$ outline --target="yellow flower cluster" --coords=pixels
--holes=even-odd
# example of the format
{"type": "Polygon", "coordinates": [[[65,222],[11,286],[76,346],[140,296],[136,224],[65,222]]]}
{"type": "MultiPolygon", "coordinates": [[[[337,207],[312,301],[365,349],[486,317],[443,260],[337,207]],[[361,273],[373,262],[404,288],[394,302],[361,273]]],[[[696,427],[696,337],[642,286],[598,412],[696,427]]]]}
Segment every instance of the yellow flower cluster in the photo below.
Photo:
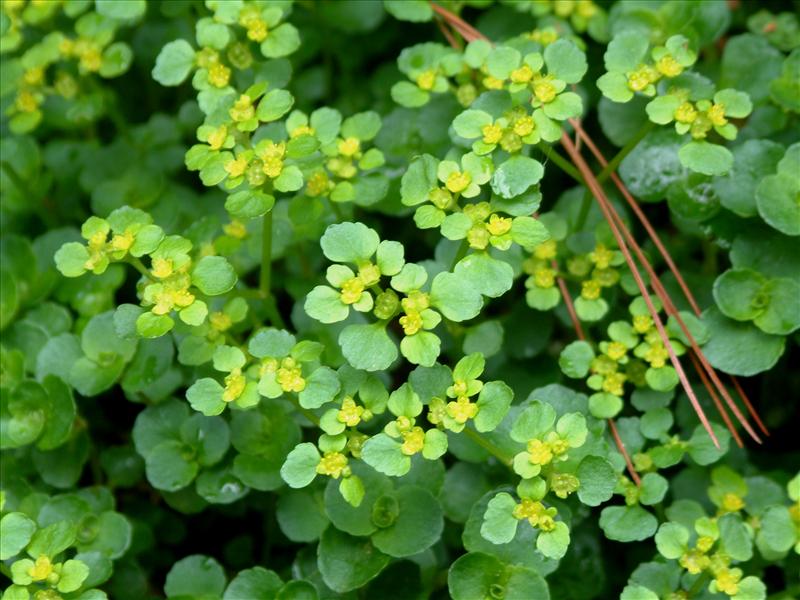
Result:
{"type": "Polygon", "coordinates": [[[339,452],[326,452],[321,459],[316,468],[316,472],[323,475],[327,475],[335,479],[337,479],[342,476],[348,477],[350,474],[350,469],[347,457],[343,454],[339,452]]]}
{"type": "Polygon", "coordinates": [[[513,516],[519,520],[527,519],[532,526],[540,529],[546,532],[552,531],[555,527],[555,518],[558,510],[554,507],[547,508],[539,501],[523,498],[520,503],[516,505],[513,511],[513,516]]]}

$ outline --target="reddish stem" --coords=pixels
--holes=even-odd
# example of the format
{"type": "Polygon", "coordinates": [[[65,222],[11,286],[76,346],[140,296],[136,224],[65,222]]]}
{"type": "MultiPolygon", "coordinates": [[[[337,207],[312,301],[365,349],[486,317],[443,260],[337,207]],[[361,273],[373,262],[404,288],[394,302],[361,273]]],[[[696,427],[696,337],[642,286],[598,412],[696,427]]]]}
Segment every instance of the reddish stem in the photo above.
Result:
{"type": "MultiPolygon", "coordinates": [[[[577,336],[580,340],[585,341],[586,339],[582,326],[575,310],[573,302],[565,281],[561,278],[557,278],[557,283],[565,303],[565,305],[577,336]]],[[[551,265],[554,270],[558,270],[558,265],[554,259],[551,264],[551,265]]]]}
{"type": "Polygon", "coordinates": [[[440,15],[462,34],[463,37],[468,41],[473,41],[478,39],[482,39],[488,41],[488,38],[455,14],[433,2],[429,2],[433,10],[440,15]]]}
{"type": "Polygon", "coordinates": [[[444,22],[439,18],[435,19],[436,24],[443,35],[447,40],[451,47],[457,50],[462,50],[462,44],[458,41],[450,30],[444,22]]]}
{"type": "Polygon", "coordinates": [[[624,445],[624,444],[620,437],[615,423],[613,419],[608,419],[608,423],[613,437],[618,449],[619,449],[625,460],[628,471],[638,488],[641,484],[641,480],[624,445]]]}
{"type": "Polygon", "coordinates": [[[707,376],[703,370],[696,354],[690,352],[689,354],[696,371],[700,377],[704,385],[708,391],[717,409],[731,434],[739,447],[743,447],[743,443],[727,412],[721,403],[718,396],[709,381],[707,376]]]}

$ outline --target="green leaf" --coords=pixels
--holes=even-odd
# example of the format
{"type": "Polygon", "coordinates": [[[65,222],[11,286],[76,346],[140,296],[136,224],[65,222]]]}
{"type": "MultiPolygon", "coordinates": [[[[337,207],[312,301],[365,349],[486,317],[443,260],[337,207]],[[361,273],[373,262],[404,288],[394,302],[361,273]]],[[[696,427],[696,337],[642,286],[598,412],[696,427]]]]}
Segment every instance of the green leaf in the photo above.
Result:
{"type": "Polygon", "coordinates": [[[544,113],[552,119],[562,121],[567,119],[579,117],[583,110],[583,103],[581,98],[577,93],[571,92],[563,92],[556,97],[553,101],[548,103],[543,106],[544,113]]]}
{"type": "Polygon", "coordinates": [[[769,299],[764,290],[767,280],[759,273],[750,269],[729,269],[719,276],[714,283],[713,292],[715,300],[722,313],[731,318],[740,321],[748,321],[753,319],[763,312],[769,299]]]}
{"type": "Polygon", "coordinates": [[[492,115],[480,110],[469,109],[459,114],[453,121],[453,128],[458,135],[467,139],[474,139],[484,136],[482,131],[484,127],[493,123],[492,115]]]}
{"type": "Polygon", "coordinates": [[[372,536],[372,541],[377,549],[391,556],[400,558],[417,554],[432,546],[441,536],[444,524],[442,509],[439,503],[427,489],[412,485],[399,488],[395,494],[398,510],[397,518],[387,527],[380,528],[372,536]]]}
{"type": "Polygon", "coordinates": [[[715,446],[707,431],[700,424],[695,428],[689,442],[688,452],[692,459],[699,465],[704,466],[715,462],[727,453],[730,440],[730,435],[726,429],[719,425],[712,422],[711,427],[720,445],[719,449],[715,446]]]}
{"type": "Polygon", "coordinates": [[[282,479],[292,488],[301,488],[309,485],[317,475],[316,468],[320,461],[320,453],[313,444],[305,442],[297,445],[288,455],[280,471],[282,479]]]}
{"type": "Polygon", "coordinates": [[[244,190],[228,196],[225,202],[225,209],[234,217],[241,220],[247,220],[262,216],[271,210],[275,202],[275,197],[256,190],[244,190]]]}
{"type": "Polygon", "coordinates": [[[711,336],[709,341],[704,346],[703,351],[712,366],[722,371],[733,375],[750,376],[767,370],[773,367],[785,350],[785,337],[766,334],[750,323],[742,323],[729,319],[713,307],[703,313],[703,321],[708,326],[711,336]],[[742,348],[748,348],[748,353],[740,352],[742,348]]]}
{"type": "Polygon", "coordinates": [[[49,557],[56,556],[74,544],[77,537],[77,524],[67,521],[59,521],[37,530],[33,535],[27,547],[27,551],[30,556],[36,556],[45,555],[49,557]]]}
{"type": "Polygon", "coordinates": [[[733,164],[733,156],[729,150],[722,146],[703,141],[692,141],[683,146],[678,153],[679,158],[682,165],[691,170],[700,173],[713,176],[724,175],[729,171],[733,164]]]}
{"type": "Polygon", "coordinates": [[[797,199],[800,194],[800,175],[798,171],[800,163],[797,159],[790,161],[791,155],[800,153],[800,144],[795,144],[787,150],[786,156],[779,164],[779,173],[765,177],[756,188],[756,202],[759,214],[769,225],[787,235],[794,236],[800,235],[800,204],[797,199]],[[786,168],[782,171],[780,167],[783,163],[791,164],[791,168],[786,168]]]}
{"type": "Polygon", "coordinates": [[[368,260],[374,255],[377,250],[380,240],[377,233],[362,223],[345,222],[328,226],[320,241],[323,252],[328,259],[335,262],[350,263],[357,263],[368,260]]]}
{"type": "Polygon", "coordinates": [[[275,89],[266,93],[261,99],[258,106],[256,114],[259,121],[266,122],[274,121],[280,118],[289,112],[294,103],[294,98],[288,91],[281,89],[275,89]]]}
{"type": "Polygon", "coordinates": [[[577,493],[581,502],[589,506],[598,506],[612,497],[617,481],[617,474],[611,465],[606,459],[596,456],[586,456],[578,466],[577,474],[580,484],[577,493]]]}
{"type": "Polygon", "coordinates": [[[95,4],[97,13],[108,18],[120,20],[132,20],[137,19],[145,14],[146,10],[146,0],[96,0],[95,4]]]}
{"type": "Polygon", "coordinates": [[[607,538],[616,541],[625,542],[640,541],[651,537],[655,532],[658,525],[657,519],[650,513],[639,506],[617,506],[607,507],[602,510],[599,523],[602,530],[607,538]]]}
{"type": "Polygon", "coordinates": [[[407,170],[403,175],[401,181],[401,200],[404,205],[409,206],[415,206],[427,200],[431,190],[437,186],[438,181],[437,174],[438,160],[428,154],[424,154],[416,157],[411,161],[407,170]]]}
{"type": "Polygon", "coordinates": [[[222,397],[224,389],[217,381],[211,378],[201,378],[191,385],[186,393],[186,397],[193,409],[207,416],[217,415],[223,412],[226,404],[222,397]]]}
{"type": "Polygon", "coordinates": [[[657,473],[647,473],[642,478],[639,494],[639,501],[645,505],[652,505],[657,504],[662,501],[669,487],[667,480],[657,473]]]}
{"type": "Polygon", "coordinates": [[[460,322],[474,318],[480,311],[483,304],[480,291],[474,288],[474,283],[453,273],[444,272],[439,274],[433,279],[430,297],[431,304],[437,308],[445,317],[453,321],[460,322]]]}
{"type": "Polygon", "coordinates": [[[608,44],[604,57],[605,68],[609,71],[613,71],[626,72],[635,70],[643,60],[647,52],[649,45],[648,37],[636,31],[624,31],[616,35],[608,44]]]}
{"type": "Polygon", "coordinates": [[[513,390],[507,385],[501,381],[492,381],[485,384],[481,390],[477,401],[478,413],[474,419],[474,424],[477,431],[482,432],[486,432],[494,430],[500,423],[507,413],[513,399],[513,390]]]}
{"type": "Polygon", "coordinates": [[[490,500],[485,513],[483,523],[480,530],[482,536],[489,541],[496,544],[501,544],[510,542],[515,537],[519,521],[513,516],[513,512],[516,506],[516,502],[513,497],[506,493],[500,493],[490,500]]]}
{"type": "Polygon", "coordinates": [[[195,479],[199,470],[198,464],[191,460],[191,450],[178,441],[165,441],[151,450],[145,458],[146,473],[148,481],[157,489],[172,492],[185,488],[195,479]]]}
{"type": "Polygon", "coordinates": [[[36,524],[24,514],[19,512],[12,512],[3,516],[0,522],[0,560],[6,560],[20,553],[28,543],[36,530],[36,524]]]}
{"type": "Polygon", "coordinates": [[[362,459],[368,464],[378,471],[386,475],[398,477],[404,475],[409,471],[411,464],[410,458],[402,453],[400,448],[401,444],[397,441],[382,432],[368,439],[362,450],[362,459]]]}
{"type": "Polygon", "coordinates": [[[350,365],[355,368],[370,371],[382,371],[388,369],[398,356],[397,347],[387,333],[385,324],[381,322],[368,325],[350,325],[343,329],[338,338],[342,353],[350,365]]]}
{"type": "Polygon", "coordinates": [[[426,331],[421,331],[411,336],[406,336],[401,340],[400,347],[401,352],[406,359],[413,364],[425,366],[433,366],[439,356],[441,347],[441,342],[439,338],[436,334],[426,331]]]}
{"type": "Polygon", "coordinates": [[[63,245],[55,254],[55,263],[58,270],[66,277],[78,277],[82,275],[86,272],[85,264],[90,259],[87,247],[78,242],[70,242],[63,245]]]}
{"type": "Polygon", "coordinates": [[[218,256],[205,256],[196,263],[192,272],[192,284],[202,291],[205,294],[210,296],[221,295],[231,290],[237,281],[236,273],[231,265],[224,257],[218,256]]]}
{"type": "Polygon", "coordinates": [[[77,591],[89,575],[89,567],[81,561],[72,559],[64,562],[62,566],[60,576],[55,588],[61,592],[67,593],[77,591]]]}
{"type": "Polygon", "coordinates": [[[550,233],[547,229],[544,224],[534,217],[526,216],[518,216],[513,219],[512,223],[511,234],[513,241],[529,251],[550,238],[550,233]]]}
{"type": "Polygon", "coordinates": [[[557,560],[561,558],[566,554],[570,540],[570,535],[568,526],[562,521],[557,521],[551,531],[542,531],[537,538],[536,545],[537,549],[545,556],[552,559],[557,560]]]}
{"type": "Polygon", "coordinates": [[[734,157],[734,164],[731,170],[726,176],[714,178],[712,182],[712,186],[724,207],[743,217],[750,217],[757,214],[757,188],[764,177],[775,172],[777,165],[783,154],[783,146],[769,140],[747,140],[743,144],[739,144],[732,149],[734,157]]]}
{"type": "Polygon", "coordinates": [[[582,379],[588,374],[590,365],[595,356],[591,345],[584,341],[577,341],[569,344],[564,348],[559,356],[559,366],[566,376],[576,379],[582,379]]]}
{"type": "MultiPolygon", "coordinates": [[[[749,561],[753,556],[751,536],[747,526],[738,515],[727,514],[720,517],[718,521],[721,542],[727,554],[737,561],[749,561]]],[[[785,529],[790,522],[784,521],[781,525],[780,534],[785,542],[783,551],[788,551],[793,544],[793,536],[786,534],[791,530],[785,529]]],[[[761,532],[764,532],[764,521],[761,520],[761,532]]],[[[786,517],[789,511],[784,510],[786,517]]]]}
{"type": "Polygon", "coordinates": [[[525,443],[534,438],[540,437],[552,429],[556,418],[556,413],[554,408],[549,404],[534,400],[529,406],[524,408],[515,421],[510,434],[513,439],[518,442],[525,443]]]}
{"type": "Polygon", "coordinates": [[[514,155],[498,166],[491,178],[490,183],[493,191],[500,196],[507,199],[519,196],[542,179],[545,169],[539,161],[522,155],[514,155]]]}
{"type": "Polygon", "coordinates": [[[512,70],[518,67],[521,60],[521,56],[518,50],[505,46],[499,46],[492,49],[486,58],[486,67],[490,75],[499,79],[504,79],[508,78],[512,70]]]}
{"type": "Polygon", "coordinates": [[[167,597],[189,597],[222,596],[226,583],[224,571],[221,565],[215,559],[202,555],[191,555],[176,562],[167,574],[164,590],[167,597]]]}
{"type": "Polygon", "coordinates": [[[342,302],[340,292],[328,286],[323,286],[314,287],[306,297],[304,308],[307,314],[314,319],[326,324],[340,322],[347,318],[350,311],[349,306],[342,302]]]}
{"type": "Polygon", "coordinates": [[[411,108],[417,108],[426,105],[430,98],[430,94],[409,81],[399,81],[393,85],[390,91],[392,99],[398,104],[404,107],[411,108]]]}
{"type": "Polygon", "coordinates": [[[260,48],[263,55],[268,58],[278,58],[291,54],[300,47],[300,38],[298,30],[292,25],[288,23],[284,23],[270,31],[267,37],[262,43],[260,48]]]}
{"type": "Polygon", "coordinates": [[[542,600],[549,600],[550,596],[547,584],[541,575],[533,569],[520,566],[508,566],[494,556],[480,552],[470,552],[462,556],[451,565],[448,574],[448,586],[452,600],[474,600],[478,598],[490,598],[500,596],[504,598],[523,600],[531,599],[542,600]]]}
{"type": "Polygon", "coordinates": [[[340,382],[336,372],[328,367],[319,367],[313,371],[311,375],[306,379],[306,387],[298,395],[298,399],[301,406],[308,409],[316,409],[333,400],[340,389],[340,382]]]}
{"type": "Polygon", "coordinates": [[[577,83],[582,79],[586,72],[588,67],[585,54],[570,40],[563,38],[547,46],[544,51],[544,60],[549,73],[555,75],[555,77],[569,84],[573,84],[577,83]]]}
{"type": "Polygon", "coordinates": [[[432,20],[433,16],[433,11],[427,0],[384,0],[384,6],[391,15],[400,20],[415,22],[423,22],[432,20]]]}
{"type": "Polygon", "coordinates": [[[223,600],[240,600],[246,598],[250,600],[273,600],[284,583],[275,572],[258,566],[240,571],[228,585],[223,595],[223,600]]]}
{"type": "Polygon", "coordinates": [[[195,55],[195,51],[187,41],[180,39],[168,43],[162,49],[158,55],[152,73],[153,78],[162,85],[167,86],[176,86],[181,84],[188,76],[194,65],[195,55]]]}
{"type": "MultiPolygon", "coordinates": [[[[502,295],[510,289],[513,284],[514,272],[510,264],[494,258],[486,252],[478,252],[468,255],[457,264],[454,270],[454,275],[463,281],[465,285],[470,285],[481,294],[494,298],[502,295]]],[[[434,289],[436,285],[436,280],[446,274],[440,274],[434,281],[434,289]]],[[[446,312],[442,309],[443,315],[448,316],[446,312]]],[[[456,321],[465,319],[452,319],[456,321]]],[[[462,298],[463,302],[468,298],[462,298]]]]}
{"type": "Polygon", "coordinates": [[[317,565],[326,585],[336,592],[343,593],[360,588],[379,574],[389,563],[390,557],[373,546],[372,542],[368,539],[352,537],[330,526],[323,534],[317,551],[317,565]]]}
{"type": "Polygon", "coordinates": [[[655,537],[655,543],[660,554],[664,557],[671,560],[675,560],[681,557],[688,547],[689,535],[689,531],[679,523],[667,522],[660,525],[655,537]]]}

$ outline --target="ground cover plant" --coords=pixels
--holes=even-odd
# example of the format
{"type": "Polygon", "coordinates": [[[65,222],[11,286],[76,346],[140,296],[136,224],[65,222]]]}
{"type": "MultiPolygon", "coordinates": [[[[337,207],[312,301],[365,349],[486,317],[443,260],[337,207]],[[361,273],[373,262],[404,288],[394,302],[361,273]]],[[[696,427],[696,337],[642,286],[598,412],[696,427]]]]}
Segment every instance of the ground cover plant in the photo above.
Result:
{"type": "Polygon", "coordinates": [[[4,0],[0,8],[1,218],[0,263],[0,576],[4,600],[189,599],[445,599],[789,600],[800,595],[800,410],[800,29],[797,2],[584,0],[342,1],[278,0],[4,0]]]}

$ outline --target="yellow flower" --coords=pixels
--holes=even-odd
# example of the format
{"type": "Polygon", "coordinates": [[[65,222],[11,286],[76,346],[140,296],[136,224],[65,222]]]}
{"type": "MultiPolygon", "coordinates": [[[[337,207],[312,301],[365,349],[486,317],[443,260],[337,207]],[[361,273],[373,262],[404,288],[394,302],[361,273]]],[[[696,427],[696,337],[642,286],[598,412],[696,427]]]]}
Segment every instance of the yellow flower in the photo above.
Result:
{"type": "Polygon", "coordinates": [[[290,138],[295,138],[299,137],[303,135],[315,135],[315,130],[308,125],[303,125],[295,128],[290,132],[290,138]]]}
{"type": "Polygon", "coordinates": [[[406,336],[414,335],[422,329],[423,323],[421,316],[418,312],[412,311],[401,317],[400,316],[399,322],[406,336]]]}
{"type": "Polygon", "coordinates": [[[226,402],[230,402],[239,398],[243,393],[246,386],[246,378],[241,372],[241,368],[236,368],[225,377],[224,381],[225,385],[222,398],[226,402]]]}
{"type": "Polygon", "coordinates": [[[649,331],[653,325],[653,319],[648,315],[637,315],[633,317],[633,326],[636,331],[641,334],[645,333],[649,331]]]}
{"type": "Polygon", "coordinates": [[[499,79],[492,76],[486,76],[483,80],[484,87],[490,90],[498,90],[503,88],[503,80],[499,79]]]}
{"type": "Polygon", "coordinates": [[[417,290],[409,292],[407,297],[401,300],[401,305],[405,311],[421,311],[430,307],[430,300],[427,293],[417,290]]]}
{"type": "Polygon", "coordinates": [[[614,253],[602,244],[598,244],[593,251],[589,253],[589,260],[593,263],[600,269],[605,269],[609,267],[614,256],[614,253]]]}
{"type": "Polygon", "coordinates": [[[172,260],[159,257],[152,259],[151,268],[151,272],[153,276],[159,279],[164,279],[173,274],[174,268],[172,260]]]}
{"type": "Polygon", "coordinates": [[[224,169],[232,179],[243,175],[247,169],[248,163],[247,159],[243,156],[240,156],[236,158],[228,160],[224,165],[224,169]]]}
{"type": "Polygon", "coordinates": [[[545,103],[553,102],[557,94],[556,87],[551,83],[552,76],[547,76],[533,83],[533,93],[540,102],[545,103]]]}
{"type": "Polygon", "coordinates": [[[532,526],[541,528],[544,531],[551,531],[555,526],[554,518],[558,511],[553,507],[549,508],[545,508],[541,502],[532,500],[527,498],[523,498],[520,504],[515,505],[512,515],[519,520],[527,519],[532,526]]]}
{"type": "Polygon", "coordinates": [[[516,69],[511,72],[510,77],[511,81],[515,83],[525,83],[530,82],[534,75],[534,72],[528,64],[523,64],[522,66],[516,69]]]}
{"type": "Polygon", "coordinates": [[[695,575],[698,574],[709,566],[711,560],[705,554],[695,549],[686,551],[679,559],[679,564],[691,574],[695,575]]]}
{"type": "Polygon", "coordinates": [[[371,263],[367,263],[360,266],[358,276],[367,288],[368,287],[377,284],[380,280],[381,273],[379,267],[376,265],[371,263]]]}
{"type": "Polygon", "coordinates": [[[316,468],[317,473],[329,476],[337,480],[342,474],[349,475],[348,461],[347,457],[343,454],[339,452],[326,452],[318,464],[316,468]]]}
{"type": "Polygon", "coordinates": [[[282,359],[280,368],[277,370],[276,377],[277,382],[285,392],[294,392],[298,393],[304,390],[306,386],[306,382],[302,375],[301,367],[292,357],[282,359]]]}
{"type": "Polygon", "coordinates": [[[127,252],[130,248],[135,240],[133,233],[126,231],[123,233],[114,235],[110,243],[113,250],[124,252],[127,252]]]}
{"type": "Polygon", "coordinates": [[[729,492],[724,494],[720,508],[723,512],[730,513],[737,512],[743,509],[745,505],[744,500],[735,493],[729,492]]]}
{"type": "Polygon", "coordinates": [[[492,236],[501,236],[507,233],[511,230],[512,220],[508,218],[501,217],[496,214],[492,214],[487,225],[487,229],[492,236]]]}
{"type": "Polygon", "coordinates": [[[219,150],[224,144],[228,134],[227,126],[223,124],[210,133],[207,137],[207,141],[209,145],[212,150],[219,150]]]}
{"type": "Polygon", "coordinates": [[[665,366],[666,362],[669,357],[669,353],[663,343],[659,342],[651,344],[644,356],[644,358],[653,368],[660,368],[665,366]]]}
{"type": "Polygon", "coordinates": [[[229,111],[230,117],[236,122],[243,122],[255,118],[255,108],[252,103],[250,96],[246,94],[242,94],[235,102],[233,106],[229,111]]]}
{"type": "Polygon", "coordinates": [[[435,70],[426,70],[421,74],[417,77],[416,82],[419,88],[423,90],[429,91],[434,87],[436,80],[436,75],[437,75],[435,70]]]}
{"type": "Polygon", "coordinates": [[[691,102],[686,101],[679,105],[674,114],[674,117],[677,122],[687,124],[691,123],[696,119],[698,115],[697,111],[691,102]]]}
{"type": "Polygon", "coordinates": [[[453,193],[460,193],[467,189],[471,182],[471,177],[469,173],[465,172],[455,171],[448,176],[446,183],[447,189],[453,193]]]}
{"type": "Polygon", "coordinates": [[[407,431],[402,432],[403,441],[401,445],[401,451],[404,455],[411,456],[420,452],[421,452],[424,446],[425,436],[424,432],[421,427],[415,426],[407,431]]]}
{"type": "Polygon", "coordinates": [[[571,474],[565,473],[561,473],[551,476],[550,487],[552,490],[558,497],[563,499],[568,497],[568,495],[576,491],[579,487],[580,483],[577,477],[571,474]]]}
{"type": "Polygon", "coordinates": [[[267,38],[268,34],[268,28],[266,23],[262,20],[257,20],[247,25],[247,38],[256,42],[261,42],[267,38]]]}
{"type": "Polygon", "coordinates": [[[39,108],[40,100],[38,96],[27,90],[21,90],[18,94],[15,100],[15,106],[19,112],[34,112],[39,108]]]}
{"type": "Polygon", "coordinates": [[[594,300],[599,298],[601,293],[601,287],[597,281],[592,279],[582,281],[581,296],[587,300],[594,300]]]}
{"type": "Polygon", "coordinates": [[[665,55],[657,61],[655,66],[658,71],[663,75],[670,78],[676,77],[682,73],[683,67],[677,62],[673,56],[669,55],[665,55]]]}
{"type": "Polygon", "coordinates": [[[533,439],[528,442],[527,446],[527,450],[530,455],[529,460],[531,464],[543,466],[550,463],[554,457],[549,444],[538,439],[533,439]]]}
{"type": "Polygon", "coordinates": [[[483,141],[486,144],[497,144],[502,137],[503,133],[503,129],[499,125],[495,124],[490,124],[482,127],[483,141]]]}
{"type": "Polygon", "coordinates": [[[245,224],[238,220],[234,220],[229,223],[224,225],[223,228],[224,233],[229,236],[236,239],[244,239],[247,234],[247,230],[245,224]]]}
{"type": "Polygon", "coordinates": [[[286,150],[286,146],[284,142],[275,143],[269,142],[258,149],[258,156],[263,162],[262,171],[269,177],[273,179],[279,176],[283,169],[283,161],[286,150]]]}
{"type": "Polygon", "coordinates": [[[217,88],[223,88],[228,85],[231,73],[231,69],[219,62],[218,62],[211,65],[208,70],[208,80],[211,85],[217,88]]]}
{"type": "Polygon", "coordinates": [[[627,347],[619,341],[614,341],[609,343],[605,353],[613,360],[618,361],[622,359],[627,352],[627,347]]]}
{"type": "Polygon", "coordinates": [[[602,388],[605,392],[618,396],[622,396],[624,392],[624,384],[627,379],[626,375],[622,373],[612,373],[605,376],[603,381],[602,388]]]}
{"type": "Polygon", "coordinates": [[[547,260],[555,258],[557,253],[557,242],[553,238],[540,244],[535,248],[533,253],[535,257],[541,260],[547,260]]]}
{"type": "Polygon", "coordinates": [[[712,124],[716,126],[723,126],[728,123],[727,119],[725,117],[725,109],[724,105],[715,103],[707,110],[707,115],[712,124]]]}
{"type": "Polygon", "coordinates": [[[478,406],[470,401],[467,396],[461,396],[455,401],[448,402],[447,407],[447,412],[450,417],[454,419],[457,423],[462,424],[466,423],[470,418],[474,418],[478,412],[478,406]]]}
{"type": "Polygon", "coordinates": [[[709,551],[715,542],[714,538],[707,536],[700,536],[695,545],[699,551],[704,553],[709,551]]]}
{"type": "Polygon", "coordinates": [[[23,82],[28,85],[33,86],[39,85],[43,83],[44,77],[44,67],[33,67],[26,70],[23,75],[23,82]]]}
{"type": "Polygon", "coordinates": [[[230,328],[233,324],[232,320],[229,315],[223,312],[214,312],[209,315],[209,322],[212,328],[217,331],[223,332],[230,328]]]}
{"type": "Polygon", "coordinates": [[[356,404],[353,398],[347,395],[343,400],[341,408],[337,414],[337,421],[344,424],[349,427],[355,427],[361,420],[362,415],[364,412],[364,408],[356,404]]]}
{"type": "Polygon", "coordinates": [[[316,172],[309,178],[306,190],[310,196],[319,196],[324,194],[330,190],[330,180],[328,174],[321,170],[316,172]]]}
{"type": "Polygon", "coordinates": [[[364,284],[361,278],[357,277],[353,277],[343,282],[341,289],[341,301],[345,304],[353,304],[359,301],[364,291],[364,284]]]}
{"type": "Polygon", "coordinates": [[[738,594],[739,588],[738,584],[742,575],[741,569],[725,569],[716,574],[715,579],[717,590],[731,596],[738,594]]]}
{"type": "Polygon", "coordinates": [[[471,248],[482,250],[486,248],[489,242],[490,234],[483,223],[477,223],[467,232],[467,240],[471,248]]]}
{"type": "Polygon", "coordinates": [[[53,566],[49,558],[44,555],[40,555],[36,560],[33,566],[28,569],[28,574],[33,581],[45,581],[53,572],[53,566]]]}
{"type": "Polygon", "coordinates": [[[552,288],[555,284],[555,277],[556,273],[551,268],[543,267],[534,271],[534,281],[536,286],[540,288],[552,288]]]}
{"type": "Polygon", "coordinates": [[[351,157],[357,154],[360,150],[360,142],[357,138],[353,137],[349,137],[338,141],[337,146],[338,150],[340,154],[347,157],[351,157]]]}
{"type": "Polygon", "coordinates": [[[514,124],[513,128],[513,132],[519,136],[524,137],[530,135],[534,131],[535,127],[535,122],[531,116],[525,116],[518,119],[514,124]]]}
{"type": "Polygon", "coordinates": [[[646,89],[651,84],[656,82],[660,77],[659,72],[649,65],[640,65],[636,70],[628,74],[628,85],[631,90],[640,92],[646,89]]]}

